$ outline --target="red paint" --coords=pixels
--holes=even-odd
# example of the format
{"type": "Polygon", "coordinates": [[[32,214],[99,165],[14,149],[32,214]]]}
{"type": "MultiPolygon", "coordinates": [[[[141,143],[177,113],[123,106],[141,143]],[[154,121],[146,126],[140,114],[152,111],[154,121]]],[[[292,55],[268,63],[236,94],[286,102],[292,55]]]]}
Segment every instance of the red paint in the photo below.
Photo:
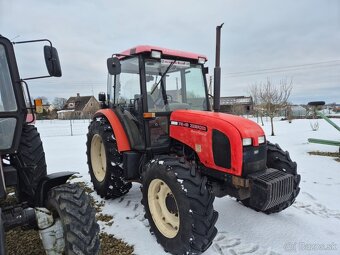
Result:
{"type": "Polygon", "coordinates": [[[34,117],[32,113],[28,113],[26,117],[26,122],[31,124],[35,124],[36,120],[36,119],[35,115],[34,117]]]}
{"type": "Polygon", "coordinates": [[[207,131],[202,131],[181,126],[170,125],[170,137],[180,141],[195,150],[202,163],[207,167],[239,176],[241,176],[242,172],[243,149],[242,142],[242,138],[252,138],[253,144],[254,146],[258,146],[258,137],[264,135],[264,132],[261,127],[254,122],[241,117],[228,114],[203,111],[185,110],[177,110],[172,113],[170,117],[171,121],[189,122],[207,127],[207,131]],[[231,158],[231,164],[232,168],[228,169],[217,166],[214,162],[212,150],[212,130],[214,129],[218,130],[227,135],[230,141],[231,149],[232,153],[231,158]],[[197,152],[196,148],[197,144],[201,146],[201,152],[197,152]]]}
{"type": "MultiPolygon", "coordinates": [[[[140,45],[133,48],[124,51],[120,54],[127,55],[139,54],[141,53],[150,52],[153,50],[162,52],[162,55],[166,55],[172,57],[180,57],[185,58],[198,60],[199,56],[200,58],[204,58],[207,62],[207,58],[206,56],[194,53],[168,49],[155,46],[144,45],[140,45]]],[[[123,56],[122,59],[124,58],[123,56]]]]}
{"type": "Polygon", "coordinates": [[[104,109],[97,111],[94,117],[105,116],[108,120],[114,132],[117,143],[119,153],[120,152],[127,151],[131,150],[130,144],[128,138],[120,121],[115,113],[110,109],[104,109]]]}

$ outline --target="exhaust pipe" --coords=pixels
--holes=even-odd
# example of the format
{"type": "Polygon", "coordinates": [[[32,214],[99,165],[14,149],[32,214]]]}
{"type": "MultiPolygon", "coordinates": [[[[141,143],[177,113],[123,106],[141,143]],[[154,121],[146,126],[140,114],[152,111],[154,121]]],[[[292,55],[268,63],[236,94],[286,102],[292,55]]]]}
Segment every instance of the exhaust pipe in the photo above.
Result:
{"type": "Polygon", "coordinates": [[[220,58],[220,49],[221,33],[221,29],[224,23],[220,24],[222,25],[216,27],[216,56],[215,60],[214,77],[214,102],[213,107],[215,112],[219,112],[220,110],[220,97],[221,77],[220,58]]]}

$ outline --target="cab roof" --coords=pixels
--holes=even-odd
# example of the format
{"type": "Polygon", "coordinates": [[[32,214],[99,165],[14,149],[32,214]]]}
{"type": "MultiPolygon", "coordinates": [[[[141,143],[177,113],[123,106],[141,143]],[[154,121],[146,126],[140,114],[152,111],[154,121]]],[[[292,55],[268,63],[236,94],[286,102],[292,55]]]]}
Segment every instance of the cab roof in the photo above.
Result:
{"type": "MultiPolygon", "coordinates": [[[[124,51],[116,55],[125,55],[130,56],[143,53],[151,53],[151,51],[159,51],[164,55],[172,57],[178,57],[182,58],[198,60],[198,58],[204,58],[206,62],[208,60],[206,56],[205,55],[182,51],[169,49],[156,46],[144,45],[140,45],[135,47],[134,47],[124,51]]],[[[121,58],[125,58],[127,56],[121,56],[121,58]]]]}

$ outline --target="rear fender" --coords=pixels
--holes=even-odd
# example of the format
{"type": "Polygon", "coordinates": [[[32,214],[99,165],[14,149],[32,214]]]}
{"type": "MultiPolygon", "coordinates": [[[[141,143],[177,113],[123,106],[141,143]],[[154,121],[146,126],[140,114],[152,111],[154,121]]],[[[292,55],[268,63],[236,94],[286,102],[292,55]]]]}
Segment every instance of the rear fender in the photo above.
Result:
{"type": "Polygon", "coordinates": [[[35,206],[38,207],[44,207],[45,202],[47,198],[48,192],[53,188],[60,185],[65,184],[68,179],[75,174],[77,174],[77,172],[57,172],[59,173],[55,173],[47,175],[40,181],[35,197],[35,206]]]}
{"type": "Polygon", "coordinates": [[[108,120],[114,132],[117,143],[118,150],[119,152],[130,151],[131,147],[129,142],[128,137],[120,120],[113,110],[109,109],[102,109],[98,111],[95,113],[94,118],[98,117],[103,116],[108,120]]]}

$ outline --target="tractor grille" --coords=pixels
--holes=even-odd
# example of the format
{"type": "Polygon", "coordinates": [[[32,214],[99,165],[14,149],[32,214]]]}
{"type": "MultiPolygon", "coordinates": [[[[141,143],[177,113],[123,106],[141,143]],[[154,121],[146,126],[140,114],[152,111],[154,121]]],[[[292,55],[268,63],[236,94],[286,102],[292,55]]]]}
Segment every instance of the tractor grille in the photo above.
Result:
{"type": "Polygon", "coordinates": [[[214,161],[216,165],[221,167],[230,169],[231,167],[231,149],[230,142],[227,136],[221,132],[217,130],[214,129],[212,133],[213,134],[212,141],[212,145],[214,161]]]}
{"type": "Polygon", "coordinates": [[[266,169],[267,153],[267,147],[266,143],[256,147],[252,146],[247,146],[243,147],[243,157],[242,176],[246,177],[250,174],[257,172],[262,171],[266,169]]]}
{"type": "Polygon", "coordinates": [[[251,186],[250,205],[262,211],[266,210],[280,204],[289,199],[293,192],[294,186],[294,176],[290,174],[280,171],[276,169],[269,168],[262,172],[257,173],[249,175],[251,182],[251,186]]]}

